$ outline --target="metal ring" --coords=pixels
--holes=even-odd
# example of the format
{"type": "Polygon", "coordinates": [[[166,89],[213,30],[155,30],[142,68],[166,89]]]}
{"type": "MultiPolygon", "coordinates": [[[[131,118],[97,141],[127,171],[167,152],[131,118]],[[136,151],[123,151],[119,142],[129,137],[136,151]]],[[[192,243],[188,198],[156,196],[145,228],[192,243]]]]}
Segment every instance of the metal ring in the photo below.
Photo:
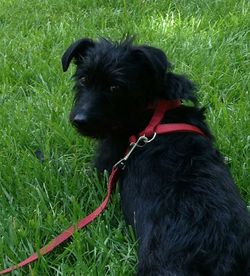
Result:
{"type": "Polygon", "coordinates": [[[147,143],[148,143],[154,140],[157,134],[158,133],[154,132],[153,137],[146,142],[147,143]]]}
{"type": "Polygon", "coordinates": [[[137,145],[137,147],[142,147],[151,142],[154,140],[157,134],[155,131],[154,134],[152,138],[150,139],[144,135],[139,137],[136,143],[137,145]],[[140,144],[141,141],[143,144],[140,144]]]}

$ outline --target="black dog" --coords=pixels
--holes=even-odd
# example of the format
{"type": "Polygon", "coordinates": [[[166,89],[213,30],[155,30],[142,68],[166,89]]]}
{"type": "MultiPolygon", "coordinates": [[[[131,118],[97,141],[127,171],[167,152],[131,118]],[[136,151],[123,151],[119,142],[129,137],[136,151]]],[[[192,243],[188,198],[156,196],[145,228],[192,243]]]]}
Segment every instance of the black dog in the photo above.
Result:
{"type": "Polygon", "coordinates": [[[165,113],[163,123],[188,123],[196,126],[204,132],[206,137],[190,132],[176,133],[165,135],[158,135],[153,141],[142,148],[136,148],[129,158],[120,178],[120,187],[122,208],[127,221],[134,226],[139,243],[139,254],[138,275],[181,275],[185,276],[206,275],[220,276],[225,275],[250,275],[250,216],[241,198],[223,159],[213,145],[213,139],[205,122],[204,110],[197,108],[194,85],[183,76],[172,73],[170,64],[161,50],[147,46],[134,46],[131,39],[116,43],[103,39],[95,42],[89,39],[82,39],[72,44],[62,57],[63,71],[67,70],[73,58],[77,66],[75,77],[75,101],[70,117],[71,122],[81,134],[99,139],[100,143],[97,152],[95,164],[99,171],[111,170],[113,165],[124,156],[129,144],[129,137],[142,131],[150,121],[155,104],[160,99],[172,100],[179,99],[193,101],[193,106],[180,106],[165,113]]]}

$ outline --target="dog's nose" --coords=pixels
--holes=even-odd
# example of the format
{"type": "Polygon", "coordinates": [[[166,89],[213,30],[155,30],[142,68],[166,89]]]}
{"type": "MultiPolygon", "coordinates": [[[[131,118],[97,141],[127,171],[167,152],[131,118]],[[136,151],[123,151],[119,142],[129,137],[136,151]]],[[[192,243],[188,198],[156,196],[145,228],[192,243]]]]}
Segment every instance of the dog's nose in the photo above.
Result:
{"type": "Polygon", "coordinates": [[[79,125],[87,123],[88,119],[86,115],[82,114],[76,114],[72,119],[72,123],[76,125],[79,125]]]}

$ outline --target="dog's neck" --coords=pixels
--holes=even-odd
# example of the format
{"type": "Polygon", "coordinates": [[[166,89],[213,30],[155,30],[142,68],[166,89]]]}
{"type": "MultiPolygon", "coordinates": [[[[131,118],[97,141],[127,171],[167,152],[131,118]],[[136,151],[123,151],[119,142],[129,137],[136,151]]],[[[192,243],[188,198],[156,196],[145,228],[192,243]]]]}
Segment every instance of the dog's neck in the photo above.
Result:
{"type": "MultiPolygon", "coordinates": [[[[178,107],[182,104],[180,100],[170,100],[160,99],[156,101],[149,103],[144,111],[138,112],[138,115],[134,117],[131,124],[127,126],[127,130],[129,130],[126,134],[125,136],[129,137],[132,135],[136,135],[148,126],[152,119],[152,117],[156,117],[163,118],[165,113],[178,107]]],[[[160,123],[160,119],[159,122],[157,123],[160,123]]]]}

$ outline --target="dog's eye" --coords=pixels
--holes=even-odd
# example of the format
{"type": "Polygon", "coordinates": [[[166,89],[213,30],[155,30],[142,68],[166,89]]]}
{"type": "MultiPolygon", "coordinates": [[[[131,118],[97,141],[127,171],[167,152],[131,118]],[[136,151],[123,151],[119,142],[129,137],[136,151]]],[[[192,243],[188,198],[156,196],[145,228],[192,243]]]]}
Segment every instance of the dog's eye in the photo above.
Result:
{"type": "Polygon", "coordinates": [[[82,77],[79,79],[79,83],[81,86],[85,86],[86,82],[86,77],[82,77]]]}
{"type": "Polygon", "coordinates": [[[110,91],[112,92],[116,92],[120,90],[120,86],[118,85],[112,85],[114,86],[110,86],[110,91]]]}

